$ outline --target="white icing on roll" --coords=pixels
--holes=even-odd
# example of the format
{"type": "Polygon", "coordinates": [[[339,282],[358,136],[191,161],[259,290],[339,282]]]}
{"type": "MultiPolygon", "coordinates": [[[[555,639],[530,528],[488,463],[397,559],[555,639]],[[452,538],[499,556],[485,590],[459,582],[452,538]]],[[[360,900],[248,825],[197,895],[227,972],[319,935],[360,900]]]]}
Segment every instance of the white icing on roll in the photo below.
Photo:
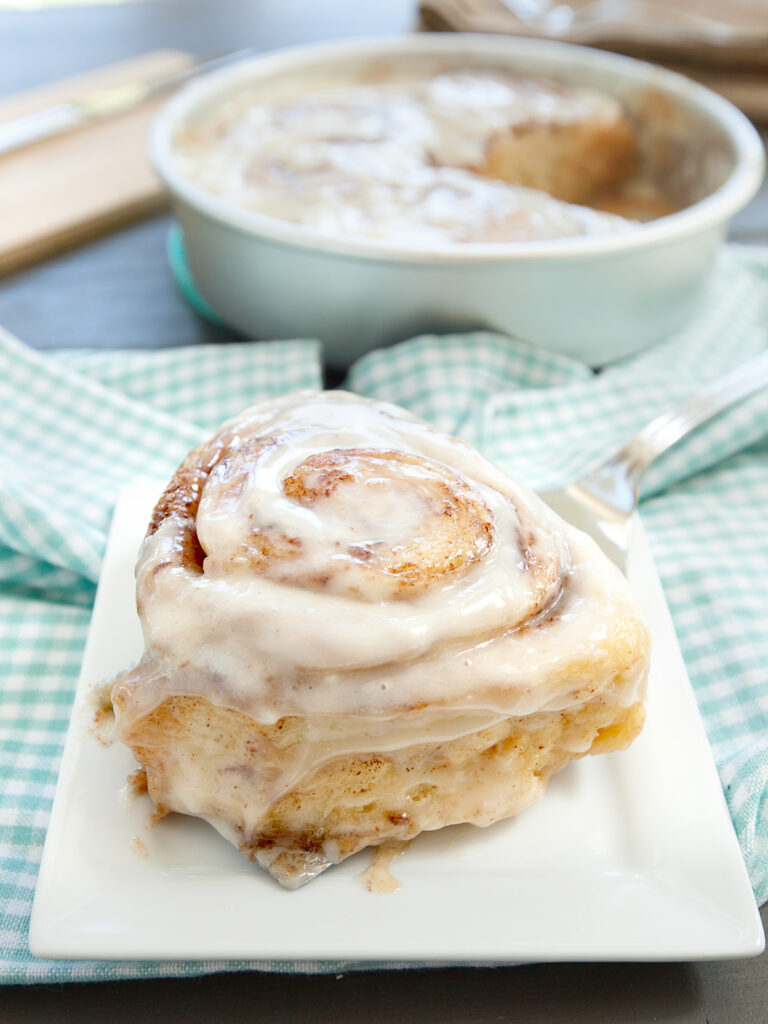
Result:
{"type": "MultiPolygon", "coordinates": [[[[398,408],[339,392],[297,394],[255,407],[222,429],[227,454],[205,478],[193,526],[205,557],[202,567],[183,556],[182,519],[171,513],[145,541],[137,567],[138,599],[148,652],[140,668],[116,685],[132,691],[124,714],[135,720],[175,693],[198,695],[269,724],[284,716],[359,716],[352,748],[360,749],[361,735],[397,747],[434,727],[442,738],[514,715],[571,707],[610,687],[613,677],[600,676],[601,651],[607,651],[624,616],[638,615],[625,580],[589,539],[569,526],[464,443],[441,434],[398,408]],[[573,692],[572,666],[584,660],[596,665],[590,692],[573,692]]],[[[624,704],[635,700],[645,679],[646,661],[635,659],[634,682],[621,689],[624,704]]]]}

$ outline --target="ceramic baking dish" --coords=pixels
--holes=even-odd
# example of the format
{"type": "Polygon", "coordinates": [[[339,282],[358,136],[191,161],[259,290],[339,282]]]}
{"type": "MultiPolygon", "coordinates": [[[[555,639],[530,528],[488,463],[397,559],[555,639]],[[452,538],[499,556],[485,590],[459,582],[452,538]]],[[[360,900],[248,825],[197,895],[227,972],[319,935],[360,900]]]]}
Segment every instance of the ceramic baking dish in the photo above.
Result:
{"type": "Polygon", "coordinates": [[[342,368],[366,351],[418,334],[486,327],[599,366],[620,359],[663,338],[687,320],[705,284],[731,217],[749,202],[761,183],[765,155],[757,131],[733,105],[695,82],[662,68],[606,52],[554,42],[475,35],[417,35],[312,45],[269,53],[220,70],[188,86],[167,104],[154,123],[150,141],[152,162],[168,188],[183,231],[190,270],[200,293],[224,320],[253,338],[320,337],[328,363],[342,368]],[[174,157],[174,138],[201,114],[247,85],[361,72],[371,66],[506,67],[518,74],[598,88],[619,98],[637,125],[654,175],[686,207],[623,235],[530,242],[412,247],[372,238],[321,235],[317,230],[239,206],[199,186],[184,175],[174,157]]]}

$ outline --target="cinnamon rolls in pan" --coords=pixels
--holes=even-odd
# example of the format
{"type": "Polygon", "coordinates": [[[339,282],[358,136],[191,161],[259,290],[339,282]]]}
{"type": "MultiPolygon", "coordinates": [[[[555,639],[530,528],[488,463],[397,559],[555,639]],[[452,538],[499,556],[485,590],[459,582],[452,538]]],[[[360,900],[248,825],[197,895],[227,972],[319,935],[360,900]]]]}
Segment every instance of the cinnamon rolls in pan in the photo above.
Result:
{"type": "Polygon", "coordinates": [[[548,777],[576,757],[628,747],[642,727],[649,638],[625,580],[595,545],[463,442],[438,432],[400,408],[340,392],[303,392],[250,408],[185,459],[155,508],[137,565],[137,602],[147,647],[140,663],[115,681],[111,694],[120,736],[146,770],[149,792],[158,809],[200,816],[286,886],[295,887],[359,850],[463,821],[483,826],[519,812],[543,794],[548,777]]]}
{"type": "Polygon", "coordinates": [[[435,67],[409,71],[403,69],[338,81],[320,79],[246,86],[207,109],[177,135],[174,145],[176,164],[189,179],[238,206],[313,228],[326,235],[380,239],[412,246],[524,242],[576,236],[621,234],[637,228],[630,220],[604,212],[606,199],[615,199],[634,176],[639,164],[636,130],[618,100],[597,90],[516,76],[504,69],[435,67]]]}

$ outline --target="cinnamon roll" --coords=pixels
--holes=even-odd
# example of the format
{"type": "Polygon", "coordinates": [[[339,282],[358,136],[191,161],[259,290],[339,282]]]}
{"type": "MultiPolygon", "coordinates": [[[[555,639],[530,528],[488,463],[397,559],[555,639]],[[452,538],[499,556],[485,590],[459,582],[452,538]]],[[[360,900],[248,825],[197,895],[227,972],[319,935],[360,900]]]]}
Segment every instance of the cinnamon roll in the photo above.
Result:
{"type": "Polygon", "coordinates": [[[401,71],[376,81],[318,82],[245,88],[203,115],[175,139],[176,160],[187,177],[240,205],[334,235],[361,236],[419,244],[527,241],[632,230],[632,221],[590,208],[618,191],[634,172],[637,162],[635,131],[618,100],[595,90],[521,78],[501,69],[471,68],[410,72],[401,71]]]}
{"type": "Polygon", "coordinates": [[[357,851],[462,821],[484,826],[524,809],[543,794],[549,776],[577,757],[627,747],[642,728],[649,637],[625,580],[595,545],[463,442],[438,432],[400,408],[339,392],[303,392],[252,407],[185,459],[156,506],[137,564],[137,602],[147,647],[141,662],[114,681],[111,693],[119,735],[146,770],[148,790],[158,809],[200,816],[286,886],[295,887],[357,851]]]}

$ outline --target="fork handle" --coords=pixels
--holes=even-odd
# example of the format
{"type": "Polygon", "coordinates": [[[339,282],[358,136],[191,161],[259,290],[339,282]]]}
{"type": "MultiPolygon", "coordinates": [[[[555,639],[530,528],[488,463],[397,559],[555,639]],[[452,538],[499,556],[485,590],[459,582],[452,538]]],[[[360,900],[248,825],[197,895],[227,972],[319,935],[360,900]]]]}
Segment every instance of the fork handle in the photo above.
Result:
{"type": "Polygon", "coordinates": [[[748,396],[768,386],[768,349],[763,351],[707,385],[698,393],[675,408],[655,418],[611,458],[605,464],[605,469],[620,464],[624,467],[629,482],[636,490],[645,471],[656,458],[694,430],[748,396]]]}

